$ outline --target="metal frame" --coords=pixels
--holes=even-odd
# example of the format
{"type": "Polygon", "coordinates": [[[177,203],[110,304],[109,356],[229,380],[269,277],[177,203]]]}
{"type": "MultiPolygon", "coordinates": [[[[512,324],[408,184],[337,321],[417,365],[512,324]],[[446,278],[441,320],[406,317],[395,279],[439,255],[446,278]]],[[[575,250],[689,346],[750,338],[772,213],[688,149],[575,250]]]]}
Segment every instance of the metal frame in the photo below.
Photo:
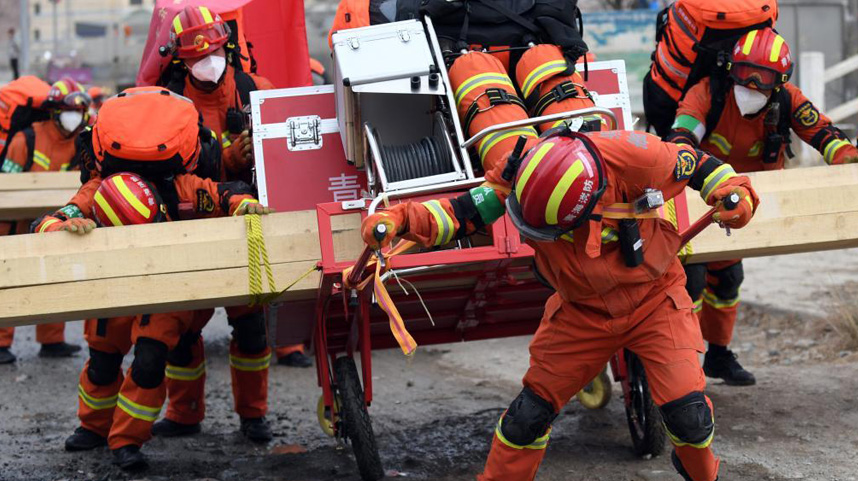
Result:
{"type": "MultiPolygon", "coordinates": [[[[597,91],[591,91],[594,95],[594,100],[599,107],[608,108],[618,108],[622,109],[623,115],[623,123],[627,130],[633,130],[633,120],[631,114],[631,104],[627,78],[625,60],[607,60],[588,63],[587,67],[589,71],[605,70],[609,69],[617,74],[619,89],[619,93],[607,94],[601,94],[597,91]]],[[[585,64],[577,64],[575,68],[579,71],[583,71],[585,64]]]]}

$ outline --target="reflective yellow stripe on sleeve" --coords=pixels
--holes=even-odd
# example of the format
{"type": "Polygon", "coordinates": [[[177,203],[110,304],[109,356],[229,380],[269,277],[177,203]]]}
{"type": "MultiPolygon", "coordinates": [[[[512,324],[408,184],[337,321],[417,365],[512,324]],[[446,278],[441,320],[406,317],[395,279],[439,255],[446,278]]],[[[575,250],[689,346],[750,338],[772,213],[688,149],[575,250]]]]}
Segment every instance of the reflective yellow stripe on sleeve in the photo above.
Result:
{"type": "Polygon", "coordinates": [[[34,163],[40,166],[46,170],[50,170],[50,166],[51,162],[49,157],[37,150],[34,150],[33,155],[33,159],[34,163]]]}
{"type": "Polygon", "coordinates": [[[736,174],[733,168],[728,164],[722,164],[709,174],[704,181],[701,190],[701,196],[706,202],[710,198],[711,194],[727,180],[736,177],[736,174]]]}
{"type": "Polygon", "coordinates": [[[259,202],[255,199],[243,199],[239,204],[234,211],[232,215],[234,216],[239,214],[238,213],[248,204],[257,203],[259,202]]]}
{"type": "Polygon", "coordinates": [[[454,222],[438,200],[432,200],[422,203],[432,215],[436,223],[437,229],[437,233],[434,245],[438,246],[443,245],[451,241],[454,235],[454,222]]]}
{"type": "Polygon", "coordinates": [[[836,154],[841,148],[850,145],[849,141],[840,139],[836,139],[828,143],[823,150],[823,156],[826,163],[830,165],[835,160],[836,154]]]}
{"type": "Polygon", "coordinates": [[[48,226],[60,222],[58,219],[54,218],[45,221],[39,228],[38,233],[44,233],[48,226]]]}

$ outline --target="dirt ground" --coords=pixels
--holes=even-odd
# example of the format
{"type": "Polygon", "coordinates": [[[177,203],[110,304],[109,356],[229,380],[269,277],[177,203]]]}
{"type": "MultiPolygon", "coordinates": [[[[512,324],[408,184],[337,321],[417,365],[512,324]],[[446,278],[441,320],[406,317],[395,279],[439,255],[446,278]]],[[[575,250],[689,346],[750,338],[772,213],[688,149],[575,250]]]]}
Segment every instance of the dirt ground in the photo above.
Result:
{"type": "MultiPolygon", "coordinates": [[[[707,389],[716,407],[716,451],[722,458],[721,480],[858,480],[858,355],[845,340],[838,319],[858,297],[858,251],[846,251],[746,261],[746,288],[734,348],[759,380],[755,387],[737,388],[714,382],[707,389]]],[[[314,408],[319,394],[313,369],[271,368],[270,417],[277,437],[269,446],[251,446],[240,437],[232,404],[227,357],[228,328],[222,319],[207,327],[208,375],[208,415],[201,434],[190,439],[154,440],[144,448],[152,463],[148,472],[129,475],[112,467],[107,449],[82,454],[63,452],[63,440],[76,427],[76,384],[85,356],[62,361],[38,359],[33,328],[20,328],[13,350],[20,356],[16,366],[0,366],[0,481],[63,480],[243,480],[326,481],[359,479],[349,448],[337,447],[318,427],[314,408]]],[[[527,338],[517,338],[422,348],[410,363],[397,351],[375,352],[373,358],[376,399],[370,410],[388,477],[451,481],[471,479],[482,467],[496,418],[517,393],[527,362],[527,338]]],[[[644,461],[633,454],[618,387],[615,383],[613,399],[605,409],[591,412],[573,400],[555,423],[551,443],[539,475],[539,480],[638,481],[679,480],[665,455],[644,461]]],[[[82,343],[81,323],[70,323],[67,331],[71,342],[82,343]]]]}

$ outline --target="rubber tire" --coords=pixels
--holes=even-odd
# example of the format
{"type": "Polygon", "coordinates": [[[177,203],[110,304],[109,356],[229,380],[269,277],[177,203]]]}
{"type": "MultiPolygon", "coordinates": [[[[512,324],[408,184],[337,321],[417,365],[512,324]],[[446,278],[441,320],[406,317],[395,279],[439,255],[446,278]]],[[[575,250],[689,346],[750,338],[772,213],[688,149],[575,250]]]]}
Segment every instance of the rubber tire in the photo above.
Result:
{"type": "Polygon", "coordinates": [[[337,359],[334,364],[337,387],[342,403],[339,415],[342,422],[343,435],[351,441],[352,447],[362,480],[367,481],[376,481],[385,478],[374,433],[364,399],[364,395],[354,360],[348,356],[344,356],[337,359]]]}
{"type": "Polygon", "coordinates": [[[592,410],[604,408],[608,404],[612,397],[612,391],[611,380],[606,370],[604,368],[588,385],[577,394],[577,398],[580,404],[586,408],[592,410]]]}
{"type": "Polygon", "coordinates": [[[660,411],[652,399],[643,365],[638,357],[630,351],[625,351],[630,387],[630,398],[626,404],[626,414],[635,454],[642,457],[649,456],[658,456],[664,452],[666,437],[665,429],[660,411]]]}

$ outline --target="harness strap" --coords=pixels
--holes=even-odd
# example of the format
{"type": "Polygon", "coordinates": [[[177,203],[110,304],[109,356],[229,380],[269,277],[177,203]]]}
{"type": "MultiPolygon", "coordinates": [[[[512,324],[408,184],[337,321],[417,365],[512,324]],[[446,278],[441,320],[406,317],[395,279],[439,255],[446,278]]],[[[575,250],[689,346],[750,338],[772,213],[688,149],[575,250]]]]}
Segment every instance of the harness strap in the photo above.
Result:
{"type": "Polygon", "coordinates": [[[484,112],[498,105],[509,104],[514,104],[520,106],[523,110],[527,110],[524,102],[518,97],[501,88],[489,88],[479,95],[469,107],[466,113],[464,121],[464,131],[469,132],[471,122],[473,121],[477,114],[484,112]],[[490,104],[486,107],[479,107],[479,101],[481,97],[486,97],[490,104]]]}
{"type": "Polygon", "coordinates": [[[564,81],[554,87],[548,92],[539,98],[532,106],[529,113],[533,117],[541,116],[545,109],[557,102],[571,98],[578,99],[588,98],[592,100],[592,96],[588,90],[584,85],[576,84],[570,81],[564,81]]]}

